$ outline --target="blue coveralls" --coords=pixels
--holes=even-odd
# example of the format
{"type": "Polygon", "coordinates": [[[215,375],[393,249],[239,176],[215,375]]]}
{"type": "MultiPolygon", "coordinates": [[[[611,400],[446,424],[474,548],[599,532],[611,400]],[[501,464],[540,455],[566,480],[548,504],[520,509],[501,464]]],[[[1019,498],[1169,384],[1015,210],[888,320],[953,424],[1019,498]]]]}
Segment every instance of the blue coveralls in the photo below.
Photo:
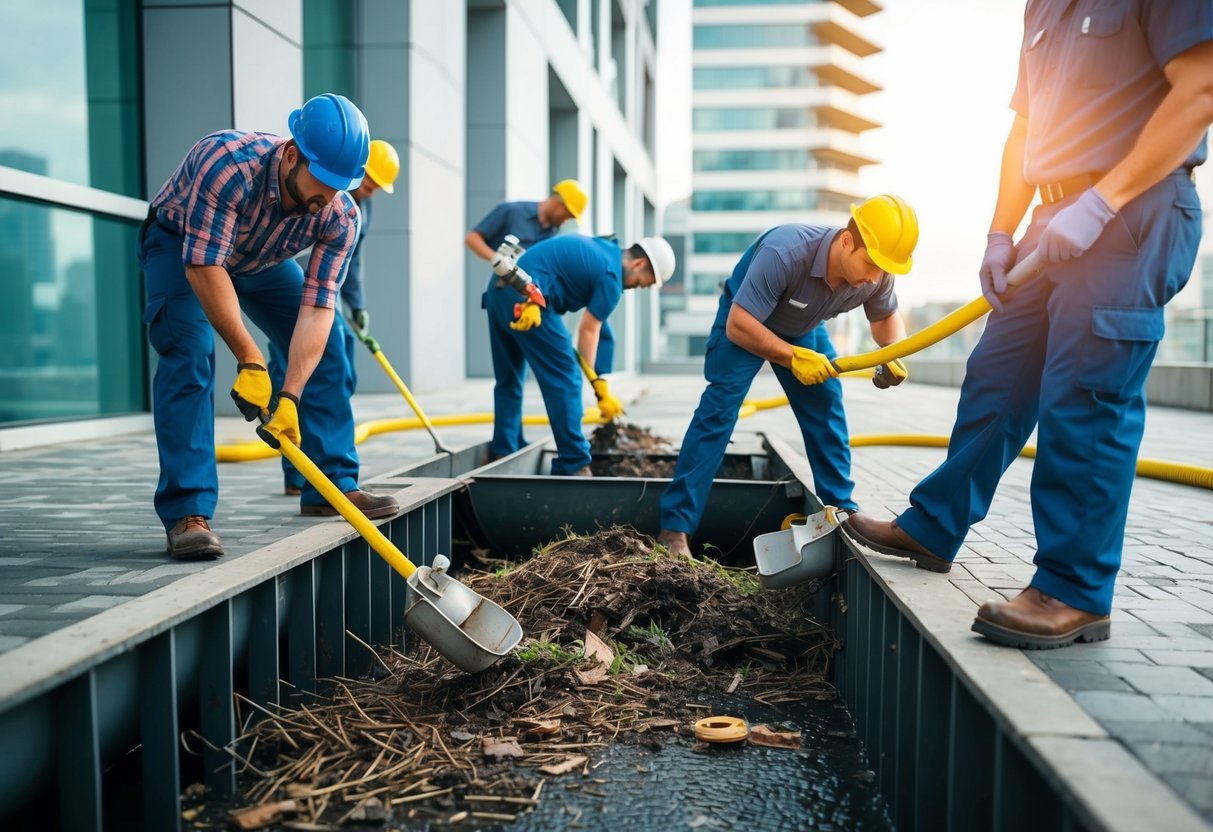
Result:
{"type": "MultiPolygon", "coordinates": [[[[708,383],[681,446],[674,477],[660,500],[661,528],[692,534],[700,523],[713,479],[721,464],[746,394],[764,359],[734,344],[726,335],[727,317],[735,301],[787,342],[833,357],[837,356],[823,321],[863,304],[869,320],[882,320],[897,310],[892,277],[886,274],[873,286],[829,288],[825,280],[829,247],[840,229],[786,224],[765,233],[746,250],[725,285],[705,353],[705,377],[708,383]]],[[[847,509],[857,508],[852,497],[849,440],[840,381],[835,378],[814,386],[801,385],[786,367],[771,366],[785,392],[799,424],[818,496],[824,503],[847,509]]]]}
{"type": "MultiPolygon", "coordinates": [[[[954,559],[970,527],[986,516],[1000,478],[1036,426],[1039,444],[1030,489],[1037,544],[1033,587],[1077,609],[1105,615],[1111,611],[1114,583],[1121,559],[1125,523],[1146,410],[1144,385],[1164,327],[1164,305],[1184,286],[1192,270],[1201,232],[1201,206],[1189,171],[1207,157],[1204,139],[1181,167],[1122,208],[1088,252],[1070,262],[1056,265],[1006,301],[1004,313],[992,313],[968,364],[946,461],[912,491],[909,508],[896,523],[939,557],[954,559]]],[[[1213,4],[1206,2],[1109,4],[1078,1],[1067,14],[1065,1],[1029,3],[1018,85],[1011,105],[1029,121],[1025,176],[1032,183],[1050,184],[1088,173],[1094,181],[1123,158],[1169,88],[1161,68],[1184,50],[1213,37],[1213,4]]],[[[1037,209],[1016,254],[1021,258],[1033,250],[1048,221],[1077,198],[1078,193],[1037,209]]]]}
{"type": "MultiPolygon", "coordinates": [[[[517,237],[521,246],[528,250],[537,243],[555,237],[561,229],[557,226],[545,226],[539,221],[538,212],[539,201],[513,201],[499,204],[472,229],[483,237],[489,247],[496,250],[508,234],[517,237]]],[[[599,376],[610,372],[613,364],[614,344],[613,332],[608,322],[603,320],[595,366],[595,371],[599,376]]]]}
{"type": "Polygon", "coordinates": [[[557,447],[557,455],[552,464],[553,475],[570,475],[591,462],[588,442],[582,430],[581,373],[573,342],[560,315],[585,309],[604,322],[622,298],[621,253],[615,241],[570,234],[544,241],[527,250],[518,263],[533,279],[547,299],[540,326],[521,333],[508,327],[514,319],[514,305],[524,299],[510,286],[497,287],[495,275],[490,278],[482,303],[488,314],[490,344],[496,381],[494,389],[494,429],[489,453],[500,458],[525,446],[522,428],[522,401],[526,364],[530,365],[539,385],[557,447]]]}
{"type": "MultiPolygon", "coordinates": [[[[345,279],[341,285],[340,297],[350,311],[365,309],[362,245],[370,225],[373,211],[371,198],[357,203],[362,219],[355,247],[350,259],[345,279]]],[[[357,385],[356,356],[358,338],[338,309],[334,319],[333,328],[340,331],[340,336],[344,349],[346,368],[349,378],[348,384],[351,396],[357,385]]],[[[285,378],[288,357],[271,340],[268,350],[268,370],[274,390],[281,390],[285,378]]],[[[285,487],[303,489],[305,479],[286,458],[281,457],[285,487]]]]}
{"type": "MultiPolygon", "coordinates": [[[[144,316],[150,342],[160,358],[153,382],[153,407],[160,461],[160,477],[154,503],[166,530],[187,515],[213,517],[218,495],[214,434],[214,331],[186,278],[182,258],[183,236],[153,221],[141,239],[138,256],[146,277],[148,301],[144,316]]],[[[354,383],[346,371],[342,329],[332,326],[323,356],[303,391],[299,408],[302,449],[343,492],[357,489],[359,463],[354,440],[354,422],[349,403],[354,383]]],[[[285,355],[301,303],[304,272],[294,260],[288,259],[255,274],[231,276],[242,309],[285,355]]],[[[304,504],[324,504],[324,497],[306,484],[300,501],[304,504]]]]}

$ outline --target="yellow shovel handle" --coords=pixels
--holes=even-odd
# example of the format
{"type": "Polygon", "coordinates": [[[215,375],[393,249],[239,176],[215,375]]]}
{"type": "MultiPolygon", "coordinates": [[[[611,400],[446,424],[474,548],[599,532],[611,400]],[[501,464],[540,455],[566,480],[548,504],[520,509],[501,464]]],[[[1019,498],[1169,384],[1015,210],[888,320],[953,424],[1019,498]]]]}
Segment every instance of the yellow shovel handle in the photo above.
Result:
{"type": "Polygon", "coordinates": [[[424,413],[406,385],[388,361],[382,350],[376,350],[372,353],[409,404],[427,430],[433,432],[433,426],[429,419],[424,413]]]}
{"type": "Polygon", "coordinates": [[[589,382],[593,383],[598,377],[594,370],[590,366],[579,350],[574,349],[574,351],[582,370],[589,382]]]}
{"type": "Polygon", "coordinates": [[[406,579],[415,572],[416,567],[328,478],[310,459],[307,455],[288,439],[279,436],[280,451],[295,467],[325,498],[334,509],[357,530],[374,550],[396,571],[406,579]]]}

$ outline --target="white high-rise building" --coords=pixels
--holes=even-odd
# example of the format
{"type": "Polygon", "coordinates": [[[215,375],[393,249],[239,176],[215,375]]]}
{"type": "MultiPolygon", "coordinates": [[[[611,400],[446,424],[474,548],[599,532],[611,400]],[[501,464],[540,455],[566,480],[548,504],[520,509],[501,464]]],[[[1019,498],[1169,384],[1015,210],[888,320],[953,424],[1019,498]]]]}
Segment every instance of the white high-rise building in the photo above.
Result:
{"type": "Polygon", "coordinates": [[[864,0],[693,0],[693,192],[687,226],[687,266],[677,290],[663,292],[663,357],[670,359],[701,355],[718,302],[719,286],[730,274],[738,258],[758,234],[775,225],[789,222],[846,225],[850,204],[863,196],[859,188],[859,168],[877,162],[860,149],[860,135],[881,125],[860,113],[860,98],[881,88],[862,73],[862,59],[881,50],[863,34],[863,18],[881,10],[880,4],[864,0]]]}

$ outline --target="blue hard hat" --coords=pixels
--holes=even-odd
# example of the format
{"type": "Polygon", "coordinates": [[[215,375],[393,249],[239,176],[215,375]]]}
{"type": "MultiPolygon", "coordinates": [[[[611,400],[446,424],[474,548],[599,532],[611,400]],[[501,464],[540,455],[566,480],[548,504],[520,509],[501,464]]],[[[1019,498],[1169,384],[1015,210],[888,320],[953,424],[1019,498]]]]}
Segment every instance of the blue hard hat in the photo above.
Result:
{"type": "Polygon", "coordinates": [[[308,161],[311,174],[322,183],[335,189],[349,191],[358,187],[363,179],[369,154],[369,130],[367,122],[360,110],[348,99],[338,94],[326,93],[309,99],[301,109],[294,110],[289,116],[288,126],[299,150],[308,161]]]}

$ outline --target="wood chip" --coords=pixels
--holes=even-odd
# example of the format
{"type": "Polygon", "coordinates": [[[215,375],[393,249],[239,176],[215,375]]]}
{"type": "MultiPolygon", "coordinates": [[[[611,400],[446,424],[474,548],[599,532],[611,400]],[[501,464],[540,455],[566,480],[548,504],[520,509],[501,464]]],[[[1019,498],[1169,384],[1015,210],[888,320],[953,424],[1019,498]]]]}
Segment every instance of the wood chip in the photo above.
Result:
{"type": "Polygon", "coordinates": [[[265,827],[278,820],[284,812],[296,812],[298,806],[294,800],[284,800],[231,813],[231,820],[240,830],[253,830],[265,827]]]}
{"type": "Polygon", "coordinates": [[[540,737],[553,735],[559,733],[561,726],[561,721],[558,719],[544,720],[532,719],[521,719],[514,722],[514,727],[520,729],[526,734],[540,737]]]}
{"type": "Polygon", "coordinates": [[[726,694],[731,694],[735,691],[742,681],[742,676],[740,672],[734,673],[734,675],[730,683],[726,689],[726,694]]]}
{"type": "Polygon", "coordinates": [[[796,749],[801,748],[801,732],[783,732],[772,730],[767,724],[751,726],[749,741],[753,745],[777,748],[796,749]]]}
{"type": "Polygon", "coordinates": [[[567,773],[585,765],[588,761],[588,755],[574,755],[559,763],[542,766],[537,769],[542,773],[554,776],[558,776],[567,773]]]}
{"type": "Polygon", "coordinates": [[[483,742],[483,752],[486,757],[499,758],[523,757],[524,753],[518,742],[516,737],[484,737],[483,742]]]}

